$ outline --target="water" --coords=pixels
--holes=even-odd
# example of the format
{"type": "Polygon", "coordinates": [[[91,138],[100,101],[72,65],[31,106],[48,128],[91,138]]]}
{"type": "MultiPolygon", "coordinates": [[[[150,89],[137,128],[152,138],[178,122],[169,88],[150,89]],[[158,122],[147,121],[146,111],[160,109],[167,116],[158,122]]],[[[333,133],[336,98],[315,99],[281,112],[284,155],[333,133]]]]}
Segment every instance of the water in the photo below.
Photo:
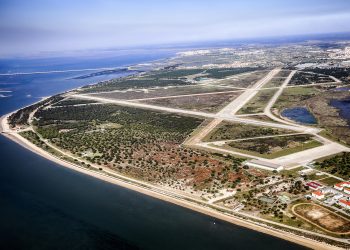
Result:
{"type": "Polygon", "coordinates": [[[258,243],[260,249],[303,249],[298,246],[282,240],[217,220],[207,216],[107,183],[60,166],[36,155],[0,136],[1,149],[0,154],[2,162],[0,182],[0,249],[237,249],[256,249],[258,243]]]}
{"type": "Polygon", "coordinates": [[[315,117],[311,114],[307,108],[303,107],[295,107],[293,108],[288,108],[283,110],[281,114],[285,117],[299,123],[308,124],[317,124],[317,121],[315,117]]]}
{"type": "Polygon", "coordinates": [[[336,99],[332,100],[331,100],[330,104],[334,107],[338,109],[341,117],[346,120],[350,126],[350,99],[338,100],[334,100],[336,99]]]}
{"type": "MultiPolygon", "coordinates": [[[[60,166],[37,155],[23,148],[4,137],[0,136],[0,155],[1,163],[0,186],[0,249],[135,249],[257,249],[257,243],[259,249],[304,249],[295,244],[221,221],[193,211],[122,188],[60,166]]],[[[11,90],[11,97],[1,98],[0,105],[2,114],[37,100],[40,96],[46,96],[79,86],[85,82],[81,80],[71,80],[73,75],[82,75],[69,73],[44,75],[18,76],[6,80],[2,87],[11,90]]],[[[125,65],[126,61],[121,61],[119,65],[125,65]]],[[[143,61],[137,55],[135,60],[143,61]]],[[[91,82],[97,79],[83,79],[91,82]]],[[[153,54],[149,59],[155,58],[153,54]]]]}
{"type": "Polygon", "coordinates": [[[335,88],[332,90],[337,92],[340,91],[338,92],[350,91],[350,87],[337,87],[339,88],[335,88]]]}
{"type": "MultiPolygon", "coordinates": [[[[72,79],[78,76],[86,75],[97,71],[66,72],[62,73],[40,74],[18,75],[0,75],[0,115],[2,115],[22,107],[38,101],[43,97],[48,96],[85,85],[126,75],[128,73],[122,73],[107,75],[103,75],[82,79],[72,79]]],[[[10,60],[0,60],[0,73],[27,72],[36,72],[58,70],[72,70],[102,68],[127,66],[127,65],[159,59],[173,55],[173,51],[165,51],[148,51],[138,52],[141,54],[119,55],[113,57],[102,55],[91,57],[84,57],[80,59],[74,58],[32,59],[10,60]]]]}

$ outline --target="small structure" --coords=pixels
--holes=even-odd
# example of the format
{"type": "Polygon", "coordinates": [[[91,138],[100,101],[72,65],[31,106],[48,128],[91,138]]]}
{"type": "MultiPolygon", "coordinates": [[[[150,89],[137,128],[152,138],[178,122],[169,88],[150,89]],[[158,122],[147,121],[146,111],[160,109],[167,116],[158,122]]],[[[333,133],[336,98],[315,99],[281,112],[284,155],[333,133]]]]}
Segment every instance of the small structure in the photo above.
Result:
{"type": "Polygon", "coordinates": [[[345,192],[343,193],[350,194],[350,188],[345,187],[343,191],[345,192]]]}
{"type": "Polygon", "coordinates": [[[324,186],[316,182],[312,181],[307,183],[306,182],[306,186],[310,187],[312,190],[318,190],[322,188],[324,186]]]}
{"type": "Polygon", "coordinates": [[[346,209],[350,209],[350,201],[342,199],[339,200],[339,205],[346,208],[346,209]]]}
{"type": "Polygon", "coordinates": [[[340,192],[334,189],[335,188],[330,187],[326,186],[328,187],[325,187],[321,189],[320,190],[325,194],[329,194],[329,193],[333,194],[337,194],[340,192]]]}
{"type": "Polygon", "coordinates": [[[312,197],[316,198],[317,199],[324,199],[325,197],[324,193],[319,190],[315,190],[317,191],[312,192],[312,197]]]}
{"type": "Polygon", "coordinates": [[[343,198],[345,196],[341,193],[339,193],[335,195],[330,197],[327,200],[323,201],[327,204],[332,205],[336,203],[338,203],[339,199],[343,198]]]}
{"type": "Polygon", "coordinates": [[[302,176],[304,176],[311,173],[315,171],[316,170],[311,169],[307,168],[309,169],[304,169],[297,172],[302,176]]]}
{"type": "Polygon", "coordinates": [[[283,203],[287,203],[291,200],[290,199],[289,197],[285,195],[282,195],[278,197],[281,202],[283,203]]]}
{"type": "Polygon", "coordinates": [[[350,186],[350,182],[341,182],[334,185],[335,190],[336,189],[342,191],[345,187],[349,188],[350,186]]]}
{"type": "Polygon", "coordinates": [[[270,197],[264,196],[262,196],[258,198],[259,200],[267,203],[272,204],[277,200],[275,199],[270,197]]]}
{"type": "Polygon", "coordinates": [[[262,169],[272,171],[277,170],[275,171],[280,171],[284,169],[284,167],[282,165],[276,164],[270,162],[259,160],[254,159],[252,160],[251,160],[244,162],[245,165],[262,169]]]}
{"type": "Polygon", "coordinates": [[[339,200],[340,199],[345,195],[342,194],[338,194],[334,196],[333,199],[339,200]]]}

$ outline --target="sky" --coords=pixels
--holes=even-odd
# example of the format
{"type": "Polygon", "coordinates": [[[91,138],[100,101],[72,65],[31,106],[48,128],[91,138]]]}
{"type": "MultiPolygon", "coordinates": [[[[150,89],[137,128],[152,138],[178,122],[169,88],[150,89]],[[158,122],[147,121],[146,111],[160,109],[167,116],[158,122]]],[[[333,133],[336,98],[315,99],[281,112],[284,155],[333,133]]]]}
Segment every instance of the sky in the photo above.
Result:
{"type": "Polygon", "coordinates": [[[58,52],[63,51],[136,46],[206,41],[225,40],[293,35],[350,32],[350,0],[218,0],[122,0],[0,0],[0,56],[11,55],[21,55],[52,51],[58,52]]]}

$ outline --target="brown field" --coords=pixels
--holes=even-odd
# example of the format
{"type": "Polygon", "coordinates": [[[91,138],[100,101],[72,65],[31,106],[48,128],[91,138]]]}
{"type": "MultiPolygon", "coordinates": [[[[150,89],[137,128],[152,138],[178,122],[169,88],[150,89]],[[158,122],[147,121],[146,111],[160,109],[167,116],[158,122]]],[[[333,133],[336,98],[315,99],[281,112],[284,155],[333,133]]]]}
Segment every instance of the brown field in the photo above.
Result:
{"type": "Polygon", "coordinates": [[[269,100],[272,98],[276,91],[276,89],[267,89],[263,90],[260,90],[243,108],[239,110],[238,114],[249,114],[260,113],[264,111],[264,107],[268,104],[269,100]]]}
{"type": "Polygon", "coordinates": [[[141,102],[144,103],[155,105],[170,107],[175,108],[187,109],[191,110],[209,112],[216,112],[218,111],[230,102],[239,96],[243,92],[230,92],[232,93],[214,94],[207,95],[189,96],[185,96],[173,98],[149,99],[141,102]]]}
{"type": "Polygon", "coordinates": [[[282,85],[286,78],[279,77],[275,77],[271,79],[264,87],[265,88],[280,87],[282,85]]]}
{"type": "Polygon", "coordinates": [[[251,86],[266,75],[268,71],[262,70],[264,71],[256,71],[248,74],[240,75],[236,77],[231,77],[233,78],[223,80],[218,83],[223,86],[230,86],[234,87],[247,88],[251,86]]]}
{"type": "Polygon", "coordinates": [[[278,77],[288,77],[291,72],[291,70],[282,70],[275,76],[278,77]]]}
{"type": "Polygon", "coordinates": [[[129,100],[136,99],[141,99],[150,98],[172,96],[183,95],[198,94],[216,92],[234,91],[238,90],[228,87],[217,86],[207,85],[188,85],[184,86],[178,86],[157,88],[143,89],[135,89],[124,91],[116,91],[100,93],[92,94],[89,95],[100,97],[115,99],[129,100]]]}
{"type": "Polygon", "coordinates": [[[244,118],[255,120],[261,121],[272,122],[276,122],[276,121],[265,115],[250,115],[252,116],[247,116],[244,118]]]}
{"type": "Polygon", "coordinates": [[[325,208],[315,204],[305,203],[300,203],[302,204],[297,204],[292,207],[292,212],[301,218],[318,227],[322,229],[327,232],[337,234],[350,234],[350,221],[344,217],[341,216],[325,208]]]}

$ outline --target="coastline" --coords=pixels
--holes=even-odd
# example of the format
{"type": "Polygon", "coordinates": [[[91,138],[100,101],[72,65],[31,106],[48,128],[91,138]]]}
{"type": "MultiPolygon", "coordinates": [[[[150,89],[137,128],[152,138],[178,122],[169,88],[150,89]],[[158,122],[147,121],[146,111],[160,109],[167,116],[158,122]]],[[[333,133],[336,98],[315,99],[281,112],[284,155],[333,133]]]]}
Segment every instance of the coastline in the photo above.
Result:
{"type": "Polygon", "coordinates": [[[10,130],[7,120],[7,117],[12,113],[0,117],[0,131],[2,135],[38,155],[56,163],[62,166],[99,179],[103,181],[123,187],[152,197],[158,199],[175,204],[180,206],[227,222],[276,237],[313,249],[342,249],[321,242],[277,229],[273,229],[260,225],[235,217],[229,215],[194,203],[186,200],[177,198],[142,186],[134,184],[127,180],[105,174],[105,173],[93,171],[63,160],[54,156],[42,149],[36,146],[21,136],[16,132],[10,130]]]}

